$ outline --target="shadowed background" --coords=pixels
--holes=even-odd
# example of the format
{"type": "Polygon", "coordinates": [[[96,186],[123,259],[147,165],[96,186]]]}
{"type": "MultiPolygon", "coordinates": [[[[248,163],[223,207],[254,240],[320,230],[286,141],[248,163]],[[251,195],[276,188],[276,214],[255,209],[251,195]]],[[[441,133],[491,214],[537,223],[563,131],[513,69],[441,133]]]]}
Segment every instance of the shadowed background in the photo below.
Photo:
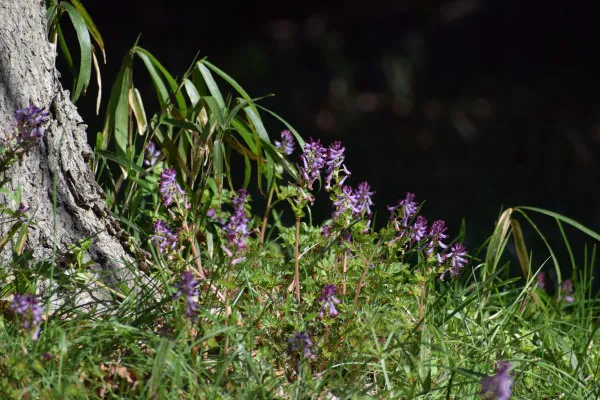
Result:
{"type": "MultiPolygon", "coordinates": [[[[307,1],[288,4],[281,2],[226,2],[109,0],[84,3],[105,39],[109,64],[103,66],[104,105],[122,57],[141,33],[140,45],[153,53],[175,75],[181,76],[198,52],[235,78],[254,97],[273,94],[261,103],[284,117],[305,137],[319,138],[326,146],[336,139],[345,142],[352,186],[366,179],[377,192],[374,198],[380,223],[388,217],[385,206],[393,204],[408,191],[415,192],[418,200],[428,200],[423,213],[430,220],[447,219],[452,236],[458,233],[462,217],[466,218],[466,243],[477,247],[492,231],[495,219],[503,206],[534,205],[562,213],[593,229],[600,228],[598,169],[600,142],[600,107],[598,88],[594,19],[591,4],[508,0],[402,1],[307,1]]],[[[102,128],[101,119],[93,113],[94,91],[78,104],[92,134],[102,128]]],[[[133,76],[142,93],[153,95],[153,89],[142,67],[133,76]]],[[[552,241],[560,244],[560,234],[551,220],[539,220],[552,241]]],[[[525,236],[541,262],[546,257],[528,231],[525,236]]],[[[588,240],[575,234],[572,244],[578,254],[588,240]]],[[[273,138],[284,127],[272,120],[267,125],[273,138]]],[[[318,217],[327,217],[331,211],[327,205],[316,211],[318,217]]],[[[157,109],[150,99],[144,101],[149,114],[157,109]]]]}

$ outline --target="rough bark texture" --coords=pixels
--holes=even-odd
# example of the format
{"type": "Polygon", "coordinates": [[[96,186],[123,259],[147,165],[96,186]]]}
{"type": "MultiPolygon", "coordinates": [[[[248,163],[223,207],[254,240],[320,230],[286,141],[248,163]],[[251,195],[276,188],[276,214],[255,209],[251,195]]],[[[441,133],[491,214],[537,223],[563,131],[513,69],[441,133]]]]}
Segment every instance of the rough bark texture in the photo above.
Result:
{"type": "MultiPolygon", "coordinates": [[[[94,156],[86,138],[86,128],[74,105],[70,102],[68,93],[61,88],[55,66],[55,47],[47,41],[45,8],[42,0],[0,0],[0,139],[5,140],[7,131],[12,129],[14,110],[28,106],[30,102],[49,111],[51,120],[45,137],[39,147],[25,156],[23,160],[8,171],[9,182],[7,189],[14,190],[21,187],[23,203],[31,207],[36,226],[31,228],[27,241],[27,247],[33,249],[37,259],[51,256],[54,242],[59,250],[87,237],[93,237],[93,242],[88,255],[104,273],[106,283],[120,281],[128,275],[124,271],[124,262],[133,260],[124,250],[126,236],[105,207],[104,195],[87,163],[94,156]],[[54,195],[56,199],[55,212],[53,204],[54,195]]],[[[0,202],[11,201],[0,194],[0,202]]],[[[0,226],[0,234],[5,233],[6,227],[0,226]]]]}

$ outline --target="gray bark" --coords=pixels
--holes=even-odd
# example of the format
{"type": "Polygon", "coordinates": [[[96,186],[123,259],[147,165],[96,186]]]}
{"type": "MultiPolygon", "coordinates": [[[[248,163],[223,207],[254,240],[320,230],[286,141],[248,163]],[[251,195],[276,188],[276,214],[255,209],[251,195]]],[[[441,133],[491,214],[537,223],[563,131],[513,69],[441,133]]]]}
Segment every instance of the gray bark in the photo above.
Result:
{"type": "MultiPolygon", "coordinates": [[[[70,102],[68,92],[62,89],[55,66],[55,47],[47,41],[45,8],[42,0],[0,0],[0,139],[5,140],[7,132],[13,129],[14,111],[27,106],[30,102],[49,111],[51,120],[42,143],[8,171],[9,183],[7,189],[14,190],[21,187],[23,203],[32,209],[31,213],[36,224],[30,229],[26,247],[33,249],[36,259],[47,259],[51,256],[54,243],[59,250],[65,250],[67,246],[85,238],[93,237],[93,243],[89,251],[89,258],[95,261],[96,269],[102,270],[105,283],[120,281],[131,275],[124,271],[124,262],[132,262],[132,257],[124,250],[127,236],[105,207],[105,197],[88,165],[94,154],[87,142],[86,128],[75,106],[70,102]],[[56,210],[52,205],[56,195],[56,210]]],[[[0,202],[7,203],[8,199],[0,194],[0,202]]],[[[0,235],[5,233],[6,227],[0,226],[0,235]]]]}

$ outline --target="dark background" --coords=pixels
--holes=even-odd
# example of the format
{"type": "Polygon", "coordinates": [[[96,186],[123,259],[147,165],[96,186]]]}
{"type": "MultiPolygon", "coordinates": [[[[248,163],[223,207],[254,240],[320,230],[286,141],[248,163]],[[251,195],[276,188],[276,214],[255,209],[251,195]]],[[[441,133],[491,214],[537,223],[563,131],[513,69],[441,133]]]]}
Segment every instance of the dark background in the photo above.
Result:
{"type": "MultiPolygon", "coordinates": [[[[419,200],[428,200],[423,212],[429,220],[447,219],[451,233],[457,235],[462,217],[466,219],[466,243],[478,247],[490,235],[501,208],[529,204],[562,213],[596,230],[600,227],[599,198],[600,103],[598,98],[597,25],[592,2],[489,0],[421,1],[322,1],[280,2],[103,0],[83,2],[106,40],[108,64],[102,67],[106,98],[123,56],[141,32],[140,45],[153,53],[173,74],[181,76],[197,52],[230,74],[254,97],[276,94],[262,102],[294,125],[304,137],[320,138],[325,145],[341,139],[347,147],[347,165],[352,171],[351,185],[366,179],[377,192],[374,199],[381,222],[388,216],[384,206],[393,204],[408,191],[415,192],[419,200]]],[[[101,128],[101,119],[93,113],[94,89],[78,104],[93,133],[101,128]]],[[[143,93],[153,94],[142,64],[136,64],[133,80],[143,93]]],[[[550,219],[538,219],[551,242],[560,247],[560,234],[550,219]]],[[[547,256],[529,230],[526,239],[541,263],[547,256]]],[[[574,234],[572,241],[576,254],[583,254],[582,245],[590,240],[574,234]]],[[[268,125],[273,138],[284,127],[272,120],[268,125]]],[[[145,100],[146,109],[153,110],[151,100],[145,100]]],[[[332,210],[326,209],[317,214],[325,216],[332,210]]]]}

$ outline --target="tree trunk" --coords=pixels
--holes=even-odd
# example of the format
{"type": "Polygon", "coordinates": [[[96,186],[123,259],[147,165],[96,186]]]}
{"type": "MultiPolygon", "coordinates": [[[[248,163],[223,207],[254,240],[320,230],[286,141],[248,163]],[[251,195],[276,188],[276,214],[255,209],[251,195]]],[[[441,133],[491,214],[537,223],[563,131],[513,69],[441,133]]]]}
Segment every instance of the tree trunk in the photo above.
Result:
{"type": "MultiPolygon", "coordinates": [[[[70,102],[68,92],[62,89],[55,66],[55,47],[48,42],[44,2],[40,0],[0,0],[0,140],[6,140],[6,133],[13,129],[14,111],[32,104],[50,112],[50,122],[47,127],[46,134],[38,146],[27,154],[7,172],[8,183],[4,188],[15,192],[19,187],[22,192],[22,203],[32,208],[29,213],[35,223],[29,230],[26,246],[34,251],[35,259],[48,259],[53,253],[54,245],[59,252],[72,244],[89,237],[93,238],[87,256],[93,261],[96,271],[102,271],[104,283],[113,283],[129,276],[124,267],[124,262],[132,262],[132,257],[124,250],[127,236],[110,214],[105,205],[105,196],[88,165],[94,154],[87,142],[86,128],[74,105],[70,102]]],[[[12,200],[0,194],[0,203],[6,204],[12,200]]],[[[0,236],[6,233],[6,226],[0,225],[0,236]]],[[[0,262],[6,262],[7,254],[3,254],[0,262]]],[[[8,206],[17,208],[15,203],[8,206]]]]}

